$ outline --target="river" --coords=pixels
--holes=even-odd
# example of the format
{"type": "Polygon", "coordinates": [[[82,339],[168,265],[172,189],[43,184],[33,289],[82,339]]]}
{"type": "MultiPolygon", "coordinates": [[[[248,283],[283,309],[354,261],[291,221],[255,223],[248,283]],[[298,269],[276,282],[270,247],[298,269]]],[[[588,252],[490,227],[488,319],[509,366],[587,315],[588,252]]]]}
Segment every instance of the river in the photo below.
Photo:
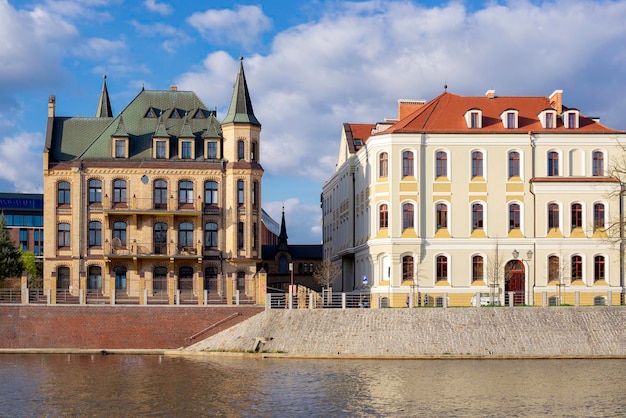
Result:
{"type": "Polygon", "coordinates": [[[212,356],[208,357],[187,357],[108,355],[31,355],[0,354],[0,416],[21,417],[41,416],[52,417],[94,416],[139,417],[403,417],[532,417],[549,416],[588,417],[626,417],[626,360],[327,360],[271,359],[212,356]]]}

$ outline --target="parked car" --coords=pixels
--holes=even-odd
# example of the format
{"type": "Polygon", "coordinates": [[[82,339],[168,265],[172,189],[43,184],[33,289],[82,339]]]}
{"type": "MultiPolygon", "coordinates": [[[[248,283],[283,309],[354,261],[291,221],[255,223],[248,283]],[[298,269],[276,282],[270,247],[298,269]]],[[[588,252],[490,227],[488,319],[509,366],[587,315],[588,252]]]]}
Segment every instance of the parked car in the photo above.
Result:
{"type": "MultiPolygon", "coordinates": [[[[494,294],[492,295],[488,293],[481,293],[480,296],[480,306],[500,305],[499,294],[494,294]],[[493,299],[493,304],[492,302],[493,299]]],[[[476,295],[474,295],[471,300],[471,306],[478,306],[476,302],[476,295]]]]}

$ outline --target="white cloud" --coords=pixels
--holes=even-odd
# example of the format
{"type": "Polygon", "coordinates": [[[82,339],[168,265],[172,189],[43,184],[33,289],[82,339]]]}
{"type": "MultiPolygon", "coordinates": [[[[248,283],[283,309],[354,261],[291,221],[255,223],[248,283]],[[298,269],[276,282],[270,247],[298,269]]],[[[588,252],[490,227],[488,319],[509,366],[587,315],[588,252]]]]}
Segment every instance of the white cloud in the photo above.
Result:
{"type": "Polygon", "coordinates": [[[42,158],[43,140],[43,135],[39,133],[21,133],[11,137],[3,137],[0,141],[0,172],[0,180],[10,182],[13,186],[15,191],[26,192],[42,192],[42,172],[43,162],[42,158]]]}
{"type": "Polygon", "coordinates": [[[191,42],[192,40],[186,33],[173,26],[160,23],[143,24],[135,20],[134,19],[131,23],[138,33],[145,37],[150,38],[158,37],[161,41],[161,47],[169,53],[176,53],[182,46],[191,42]]]}
{"type": "Polygon", "coordinates": [[[154,12],[158,13],[162,15],[167,15],[172,13],[173,12],[173,8],[168,4],[164,3],[157,3],[156,0],[144,0],[144,4],[148,10],[154,12]]]}
{"type": "Polygon", "coordinates": [[[101,38],[89,38],[73,49],[74,54],[82,58],[95,59],[107,59],[127,49],[126,41],[120,40],[112,40],[101,38]]]}
{"type": "Polygon", "coordinates": [[[255,45],[259,43],[259,37],[265,32],[272,28],[272,20],[263,14],[262,7],[256,6],[235,5],[234,9],[210,9],[204,12],[193,13],[186,21],[206,38],[214,42],[230,43],[235,42],[245,46],[255,45]]]}

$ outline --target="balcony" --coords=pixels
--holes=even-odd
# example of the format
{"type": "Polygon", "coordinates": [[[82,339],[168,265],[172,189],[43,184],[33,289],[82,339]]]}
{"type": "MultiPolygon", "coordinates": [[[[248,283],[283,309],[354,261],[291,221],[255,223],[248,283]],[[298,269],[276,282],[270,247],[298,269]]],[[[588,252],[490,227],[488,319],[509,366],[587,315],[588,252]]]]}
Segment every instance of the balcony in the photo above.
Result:
{"type": "Polygon", "coordinates": [[[142,214],[172,214],[199,215],[205,212],[213,214],[219,214],[220,209],[214,206],[205,206],[199,195],[196,201],[188,203],[180,203],[177,199],[172,196],[165,202],[155,202],[153,198],[138,198],[134,196],[127,199],[126,202],[115,202],[109,197],[105,195],[101,204],[89,204],[89,210],[94,211],[98,211],[102,210],[105,213],[142,214]]]}
{"type": "Polygon", "coordinates": [[[103,247],[103,256],[106,258],[166,258],[195,259],[203,257],[203,247],[201,242],[191,246],[185,245],[179,245],[173,242],[167,243],[140,242],[130,241],[126,243],[122,243],[119,239],[115,238],[112,241],[105,240],[103,247]]]}

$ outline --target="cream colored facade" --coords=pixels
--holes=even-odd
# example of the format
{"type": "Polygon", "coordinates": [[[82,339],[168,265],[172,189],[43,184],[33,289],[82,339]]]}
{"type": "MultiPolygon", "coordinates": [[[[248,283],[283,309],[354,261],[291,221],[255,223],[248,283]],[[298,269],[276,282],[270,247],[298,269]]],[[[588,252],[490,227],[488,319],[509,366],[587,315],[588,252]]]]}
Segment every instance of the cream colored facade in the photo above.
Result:
{"type": "Polygon", "coordinates": [[[624,290],[618,226],[620,217],[620,182],[610,175],[612,161],[623,159],[624,133],[607,128],[562,105],[562,91],[545,98],[498,97],[490,90],[485,97],[460,97],[446,92],[429,102],[399,103],[401,118],[370,125],[344,124],[336,173],[324,184],[322,196],[324,256],[342,265],[342,290],[371,291],[373,305],[433,305],[470,306],[484,293],[505,303],[536,305],[563,304],[619,304],[624,290]]]}
{"type": "MultiPolygon", "coordinates": [[[[63,118],[55,115],[55,98],[50,99],[47,145],[44,154],[44,213],[45,235],[44,291],[60,289],[75,297],[110,299],[112,294],[144,303],[174,303],[181,290],[190,304],[217,301],[231,303],[238,289],[242,298],[257,299],[259,289],[256,265],[261,259],[261,185],[263,170],[260,164],[260,124],[254,116],[241,64],[228,114],[222,122],[191,92],[183,92],[173,88],[168,91],[142,91],[116,118],[112,115],[105,81],[96,118],[63,118]]],[[[52,292],[53,303],[58,292],[52,292]]]]}

